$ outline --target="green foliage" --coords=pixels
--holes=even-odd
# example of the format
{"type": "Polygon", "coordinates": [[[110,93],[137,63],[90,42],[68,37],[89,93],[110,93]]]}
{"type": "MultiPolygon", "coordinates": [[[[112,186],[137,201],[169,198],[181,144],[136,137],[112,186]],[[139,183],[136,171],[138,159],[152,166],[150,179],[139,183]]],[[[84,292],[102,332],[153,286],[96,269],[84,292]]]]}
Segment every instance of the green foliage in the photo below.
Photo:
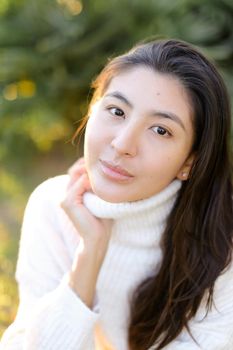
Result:
{"type": "Polygon", "coordinates": [[[0,251],[0,337],[4,330],[14,319],[16,312],[17,305],[18,301],[17,291],[15,283],[13,276],[15,267],[17,244],[16,238],[11,237],[7,231],[7,228],[0,221],[0,238],[1,242],[0,251]]]}

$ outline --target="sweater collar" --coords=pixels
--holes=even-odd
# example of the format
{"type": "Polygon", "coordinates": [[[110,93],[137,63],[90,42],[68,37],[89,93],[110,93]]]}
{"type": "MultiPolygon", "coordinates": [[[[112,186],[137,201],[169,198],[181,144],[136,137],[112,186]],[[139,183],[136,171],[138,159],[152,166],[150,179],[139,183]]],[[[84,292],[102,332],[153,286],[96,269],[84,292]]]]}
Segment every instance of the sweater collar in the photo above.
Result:
{"type": "Polygon", "coordinates": [[[94,194],[90,192],[86,192],[83,197],[84,204],[96,217],[103,218],[116,219],[125,218],[134,215],[140,215],[144,213],[153,212],[154,218],[159,217],[165,218],[169,213],[175,201],[178,192],[181,186],[181,180],[174,180],[164,189],[160,192],[151,197],[141,200],[133,202],[112,203],[105,201],[94,194]]]}

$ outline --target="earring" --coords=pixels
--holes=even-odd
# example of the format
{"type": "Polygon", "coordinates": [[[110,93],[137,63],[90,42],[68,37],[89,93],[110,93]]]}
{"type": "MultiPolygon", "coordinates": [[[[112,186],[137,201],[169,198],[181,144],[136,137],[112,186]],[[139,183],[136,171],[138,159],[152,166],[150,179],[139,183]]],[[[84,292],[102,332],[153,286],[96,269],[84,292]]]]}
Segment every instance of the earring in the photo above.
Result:
{"type": "Polygon", "coordinates": [[[187,174],[188,175],[186,172],[182,172],[181,174],[182,178],[187,178],[187,174]]]}

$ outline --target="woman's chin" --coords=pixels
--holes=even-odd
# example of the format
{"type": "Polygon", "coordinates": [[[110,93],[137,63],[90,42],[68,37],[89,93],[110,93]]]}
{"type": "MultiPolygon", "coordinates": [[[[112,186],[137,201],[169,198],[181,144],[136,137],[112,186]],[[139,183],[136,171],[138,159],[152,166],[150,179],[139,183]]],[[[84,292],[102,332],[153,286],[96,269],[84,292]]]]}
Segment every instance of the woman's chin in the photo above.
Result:
{"type": "Polygon", "coordinates": [[[135,199],[130,197],[134,197],[132,191],[127,184],[123,184],[119,182],[111,180],[104,176],[101,172],[96,170],[97,169],[91,169],[93,170],[88,173],[92,190],[97,196],[105,201],[112,203],[117,203],[134,201],[135,199]]]}
{"type": "Polygon", "coordinates": [[[94,185],[96,184],[91,184],[92,189],[93,193],[103,200],[107,202],[113,203],[117,203],[126,202],[130,201],[130,198],[127,197],[125,193],[120,193],[120,191],[114,192],[113,189],[107,188],[99,188],[101,187],[94,185]]]}
{"type": "Polygon", "coordinates": [[[107,191],[100,190],[93,188],[93,193],[95,193],[98,197],[107,202],[114,203],[118,203],[128,201],[126,198],[124,198],[118,194],[117,195],[113,194],[109,193],[111,192],[105,192],[107,191]]]}

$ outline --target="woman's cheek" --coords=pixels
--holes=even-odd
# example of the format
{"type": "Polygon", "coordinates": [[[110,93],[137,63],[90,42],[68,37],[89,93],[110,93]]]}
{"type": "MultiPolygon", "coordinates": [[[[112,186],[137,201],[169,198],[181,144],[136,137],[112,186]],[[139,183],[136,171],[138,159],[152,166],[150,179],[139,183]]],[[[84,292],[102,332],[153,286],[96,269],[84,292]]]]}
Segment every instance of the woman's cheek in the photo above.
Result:
{"type": "Polygon", "coordinates": [[[91,167],[95,164],[98,159],[99,159],[101,150],[101,140],[100,136],[94,131],[93,133],[93,130],[89,129],[86,134],[85,139],[84,152],[84,156],[87,169],[88,170],[90,171],[91,167]]]}

